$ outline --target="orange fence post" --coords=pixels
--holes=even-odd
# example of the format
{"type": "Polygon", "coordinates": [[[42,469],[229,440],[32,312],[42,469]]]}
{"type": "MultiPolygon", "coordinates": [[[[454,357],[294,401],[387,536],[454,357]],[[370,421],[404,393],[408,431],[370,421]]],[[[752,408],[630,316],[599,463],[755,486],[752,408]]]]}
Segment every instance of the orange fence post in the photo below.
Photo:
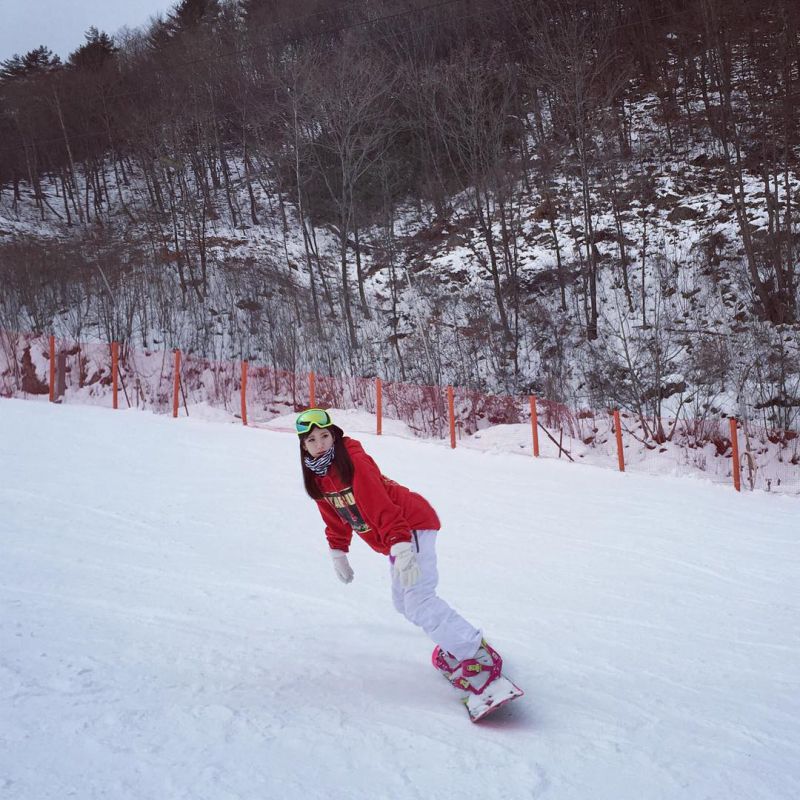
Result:
{"type": "Polygon", "coordinates": [[[614,409],[613,415],[618,455],[619,472],[625,472],[625,467],[620,417],[618,409],[614,409]]]}
{"type": "Polygon", "coordinates": [[[731,417],[729,421],[730,423],[730,431],[732,446],[732,471],[734,486],[736,491],[741,491],[740,461],[738,439],[738,431],[736,418],[731,417]]]}
{"type": "Polygon", "coordinates": [[[382,382],[380,378],[376,378],[376,435],[382,435],[382,382]]]}
{"type": "Polygon", "coordinates": [[[49,400],[51,403],[55,401],[55,376],[56,370],[55,347],[55,339],[54,335],[50,335],[49,340],[49,356],[50,360],[49,365],[49,400]]]}
{"type": "Polygon", "coordinates": [[[452,386],[448,386],[447,388],[450,438],[451,448],[455,449],[456,445],[455,417],[454,410],[454,392],[452,386]]]}
{"type": "Polygon", "coordinates": [[[248,361],[244,360],[242,363],[241,382],[241,416],[243,425],[247,426],[248,423],[247,418],[247,412],[246,395],[247,387],[248,365],[248,361]]]}
{"type": "Polygon", "coordinates": [[[112,342],[111,345],[112,367],[112,409],[118,409],[118,370],[119,346],[117,342],[112,342]]]}
{"type": "Polygon", "coordinates": [[[309,391],[310,407],[316,407],[315,388],[315,374],[313,371],[309,373],[309,391]]]}
{"type": "Polygon", "coordinates": [[[181,355],[180,351],[177,347],[174,351],[174,375],[173,398],[173,417],[178,418],[179,391],[180,385],[180,373],[181,355]]]}
{"type": "Polygon", "coordinates": [[[531,395],[529,399],[530,403],[531,423],[532,427],[533,447],[533,456],[538,458],[539,454],[538,422],[537,403],[537,396],[531,395]]]}

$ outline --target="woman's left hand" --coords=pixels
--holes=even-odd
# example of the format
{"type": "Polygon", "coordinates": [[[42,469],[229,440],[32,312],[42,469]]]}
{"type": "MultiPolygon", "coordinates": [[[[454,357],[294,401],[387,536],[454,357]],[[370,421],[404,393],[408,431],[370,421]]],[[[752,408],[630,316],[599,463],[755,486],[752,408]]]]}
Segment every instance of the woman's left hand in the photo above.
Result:
{"type": "Polygon", "coordinates": [[[408,588],[416,584],[421,576],[421,572],[413,544],[410,542],[400,542],[393,545],[390,550],[390,554],[394,557],[394,573],[399,582],[404,588],[408,588]]]}

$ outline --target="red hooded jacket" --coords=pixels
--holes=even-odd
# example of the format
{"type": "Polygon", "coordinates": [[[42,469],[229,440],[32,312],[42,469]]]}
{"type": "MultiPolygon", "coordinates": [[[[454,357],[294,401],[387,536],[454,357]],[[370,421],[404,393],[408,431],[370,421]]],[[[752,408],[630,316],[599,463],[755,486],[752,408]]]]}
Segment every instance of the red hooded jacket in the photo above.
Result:
{"type": "Polygon", "coordinates": [[[348,552],[354,530],[373,549],[387,556],[393,543],[412,540],[412,530],[440,530],[440,523],[435,511],[425,498],[382,475],[377,465],[358,441],[345,436],[342,441],[353,464],[354,471],[352,485],[348,486],[341,479],[334,465],[325,476],[315,476],[317,485],[326,497],[316,502],[326,526],[325,531],[330,548],[348,552]]]}

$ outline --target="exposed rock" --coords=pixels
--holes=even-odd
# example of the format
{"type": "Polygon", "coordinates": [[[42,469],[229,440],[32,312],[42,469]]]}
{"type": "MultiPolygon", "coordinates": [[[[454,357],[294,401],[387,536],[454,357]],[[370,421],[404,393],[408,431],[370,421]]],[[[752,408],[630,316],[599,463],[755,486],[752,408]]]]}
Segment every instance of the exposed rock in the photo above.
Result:
{"type": "Polygon", "coordinates": [[[31,356],[30,345],[24,349],[21,360],[21,388],[24,393],[33,394],[49,394],[49,389],[48,384],[39,379],[31,356]]]}
{"type": "Polygon", "coordinates": [[[239,309],[253,312],[262,310],[263,306],[255,300],[242,299],[236,302],[236,305],[239,309]]]}
{"type": "Polygon", "coordinates": [[[656,397],[660,397],[662,399],[666,399],[675,394],[681,393],[686,391],[687,385],[684,380],[679,382],[668,382],[659,387],[653,387],[644,392],[641,398],[641,402],[646,402],[656,397]]]}
{"type": "Polygon", "coordinates": [[[670,211],[667,218],[669,222],[674,223],[697,219],[701,216],[701,212],[693,208],[685,206],[677,206],[670,211]]]}

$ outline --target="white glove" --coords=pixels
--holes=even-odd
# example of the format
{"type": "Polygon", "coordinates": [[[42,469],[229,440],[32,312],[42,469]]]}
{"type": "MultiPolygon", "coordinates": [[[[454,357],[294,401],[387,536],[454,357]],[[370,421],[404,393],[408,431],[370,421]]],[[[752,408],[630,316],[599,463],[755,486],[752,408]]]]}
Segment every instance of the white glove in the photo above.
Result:
{"type": "Polygon", "coordinates": [[[395,559],[394,564],[394,574],[398,581],[404,588],[408,588],[416,584],[421,576],[420,568],[417,560],[414,545],[410,542],[399,542],[391,546],[390,553],[395,559]]]}
{"type": "Polygon", "coordinates": [[[350,564],[346,552],[332,548],[331,555],[335,571],[339,580],[346,584],[350,583],[353,580],[354,572],[350,564]]]}

